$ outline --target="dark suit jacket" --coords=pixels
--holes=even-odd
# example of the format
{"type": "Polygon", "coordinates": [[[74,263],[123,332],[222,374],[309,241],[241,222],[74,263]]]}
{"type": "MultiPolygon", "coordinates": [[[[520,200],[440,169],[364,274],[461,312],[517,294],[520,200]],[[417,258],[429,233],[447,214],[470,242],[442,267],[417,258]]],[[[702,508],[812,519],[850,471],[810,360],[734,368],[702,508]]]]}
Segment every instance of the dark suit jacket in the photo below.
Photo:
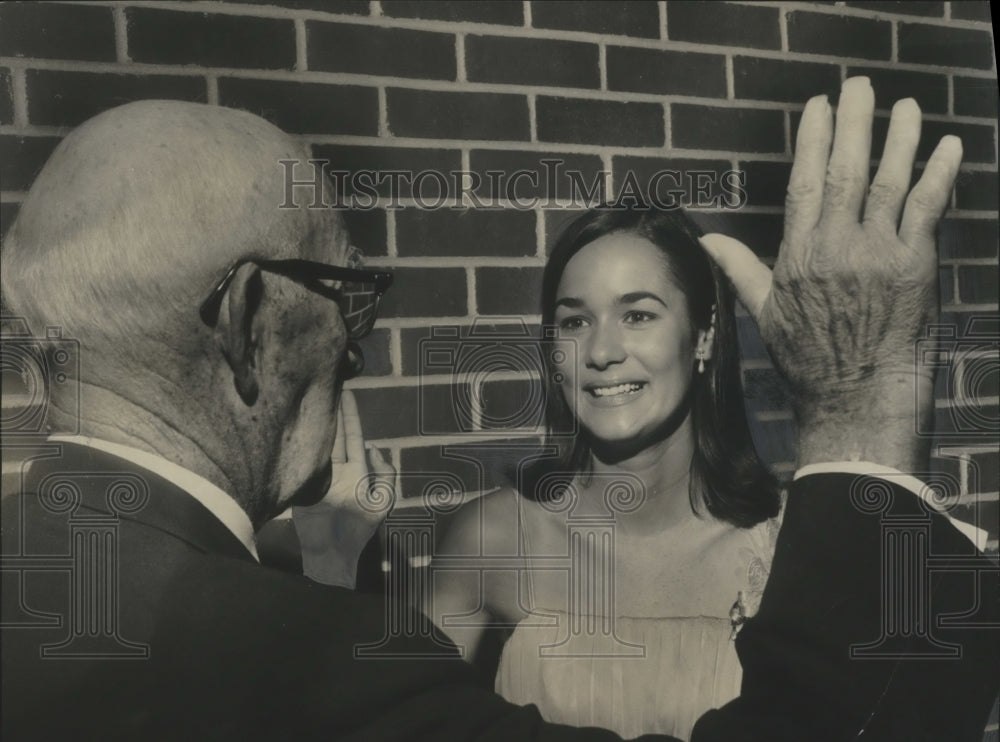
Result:
{"type": "MultiPolygon", "coordinates": [[[[60,456],[35,461],[20,489],[3,503],[3,739],[121,739],[429,741],[614,740],[612,733],[544,724],[533,707],[516,707],[501,700],[469,666],[429,639],[398,631],[376,657],[356,658],[355,648],[381,642],[388,619],[418,625],[420,619],[401,608],[387,614],[382,599],[313,584],[304,578],[257,565],[234,536],[194,499],[159,477],[108,455],[65,444],[60,456]]],[[[881,624],[880,559],[883,528],[877,518],[860,515],[847,499],[853,476],[811,476],[793,486],[770,580],[758,617],[743,628],[738,647],[745,666],[744,697],[704,717],[694,732],[695,741],[847,739],[867,723],[865,739],[920,739],[910,733],[935,730],[929,740],[977,740],[996,687],[997,633],[952,629],[940,636],[962,644],[961,660],[847,660],[848,645],[877,639],[881,624]]],[[[948,524],[934,516],[930,553],[971,552],[948,524]]],[[[956,572],[941,572],[952,608],[970,609],[971,583],[956,572]]],[[[976,619],[996,621],[996,572],[979,578],[991,590],[976,619]]],[[[907,492],[894,493],[918,515],[925,513],[907,492]]]]}

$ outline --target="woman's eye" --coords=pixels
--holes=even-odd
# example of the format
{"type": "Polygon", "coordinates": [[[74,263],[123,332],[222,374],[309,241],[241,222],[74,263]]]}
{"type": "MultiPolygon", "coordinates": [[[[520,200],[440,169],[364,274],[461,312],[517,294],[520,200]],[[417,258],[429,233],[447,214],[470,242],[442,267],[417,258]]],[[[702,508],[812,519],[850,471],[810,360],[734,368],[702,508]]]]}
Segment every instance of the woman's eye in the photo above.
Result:
{"type": "Polygon", "coordinates": [[[628,324],[640,324],[657,318],[654,314],[648,312],[637,310],[631,310],[624,315],[624,321],[628,324]]]}
{"type": "Polygon", "coordinates": [[[580,329],[585,326],[586,323],[584,319],[580,317],[568,317],[559,321],[558,326],[560,330],[569,332],[580,329]]]}

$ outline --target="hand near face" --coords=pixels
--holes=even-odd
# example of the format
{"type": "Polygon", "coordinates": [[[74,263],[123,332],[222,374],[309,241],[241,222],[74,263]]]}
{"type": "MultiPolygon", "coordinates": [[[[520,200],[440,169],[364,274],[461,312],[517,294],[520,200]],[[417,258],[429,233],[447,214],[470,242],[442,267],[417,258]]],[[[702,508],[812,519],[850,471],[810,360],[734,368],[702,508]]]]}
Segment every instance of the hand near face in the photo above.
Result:
{"type": "Polygon", "coordinates": [[[331,458],[332,468],[331,484],[324,499],[315,506],[293,508],[293,518],[302,548],[304,574],[317,582],[354,588],[357,564],[360,554],[390,510],[394,501],[395,470],[376,447],[365,448],[356,401],[351,391],[343,391],[338,410],[337,434],[331,458]]]}
{"type": "Polygon", "coordinates": [[[787,195],[784,235],[773,274],[743,245],[722,235],[707,235],[702,243],[730,279],[758,326],[775,364],[791,385],[799,431],[799,464],[846,459],[868,460],[912,470],[923,458],[915,433],[918,416],[932,411],[916,409],[917,400],[931,399],[932,374],[915,364],[915,344],[938,313],[935,228],[947,205],[963,154],[959,138],[945,136],[932,154],[918,183],[908,190],[920,133],[921,113],[913,99],[902,100],[893,107],[882,163],[868,186],[874,95],[867,78],[852,78],[843,84],[835,125],[825,95],[810,100],[803,111],[787,195]]]}

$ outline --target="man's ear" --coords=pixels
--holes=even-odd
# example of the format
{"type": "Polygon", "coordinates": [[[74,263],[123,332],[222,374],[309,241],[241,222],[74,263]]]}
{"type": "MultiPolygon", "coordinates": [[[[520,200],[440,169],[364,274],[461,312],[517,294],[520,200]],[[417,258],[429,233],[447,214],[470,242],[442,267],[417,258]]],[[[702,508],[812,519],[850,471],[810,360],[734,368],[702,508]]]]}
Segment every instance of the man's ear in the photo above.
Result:
{"type": "Polygon", "coordinates": [[[242,400],[248,405],[254,405],[259,392],[258,370],[255,358],[259,339],[255,334],[255,320],[261,304],[263,286],[260,268],[252,263],[246,263],[238,269],[227,290],[227,300],[220,314],[216,328],[218,341],[221,345],[223,354],[232,370],[235,387],[242,400]]]}

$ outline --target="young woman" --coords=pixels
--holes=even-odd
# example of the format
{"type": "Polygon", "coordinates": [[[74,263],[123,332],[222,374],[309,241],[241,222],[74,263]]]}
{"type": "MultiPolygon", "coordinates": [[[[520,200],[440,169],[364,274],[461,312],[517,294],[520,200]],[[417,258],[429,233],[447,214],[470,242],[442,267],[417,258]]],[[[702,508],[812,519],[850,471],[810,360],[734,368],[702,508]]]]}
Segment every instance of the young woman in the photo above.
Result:
{"type": "Polygon", "coordinates": [[[462,508],[449,530],[438,554],[486,556],[478,570],[435,570],[432,618],[473,658],[488,625],[508,629],[496,676],[496,689],[512,702],[536,704],[548,721],[607,727],[626,737],[658,731],[686,738],[699,715],[739,695],[741,671],[732,640],[743,618],[754,613],[768,572],[781,501],[776,482],[754,452],[744,410],[731,294],[698,243],[698,229],[682,211],[664,212],[637,206],[591,210],[570,225],[552,250],[543,279],[542,322],[558,329],[549,349],[547,419],[554,456],[529,467],[515,490],[501,491],[462,508]]]}

